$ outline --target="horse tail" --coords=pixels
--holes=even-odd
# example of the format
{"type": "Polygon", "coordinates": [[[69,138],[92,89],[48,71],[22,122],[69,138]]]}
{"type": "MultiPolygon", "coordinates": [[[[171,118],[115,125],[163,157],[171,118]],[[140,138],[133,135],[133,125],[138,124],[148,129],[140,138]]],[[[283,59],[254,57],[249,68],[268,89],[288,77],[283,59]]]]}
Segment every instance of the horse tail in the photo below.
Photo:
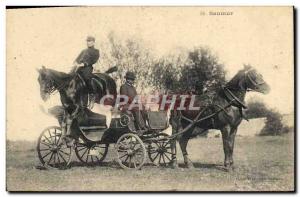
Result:
{"type": "Polygon", "coordinates": [[[104,73],[109,74],[110,74],[117,71],[118,69],[118,67],[116,66],[114,66],[110,68],[104,73]]]}

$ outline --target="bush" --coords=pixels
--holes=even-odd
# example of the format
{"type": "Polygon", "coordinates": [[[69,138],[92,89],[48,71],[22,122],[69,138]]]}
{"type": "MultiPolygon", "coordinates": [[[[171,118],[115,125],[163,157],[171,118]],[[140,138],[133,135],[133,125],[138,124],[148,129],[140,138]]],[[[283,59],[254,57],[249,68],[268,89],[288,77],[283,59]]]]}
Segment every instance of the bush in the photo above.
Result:
{"type": "Polygon", "coordinates": [[[266,120],[264,128],[261,131],[260,135],[264,136],[267,135],[271,135],[275,136],[276,135],[281,135],[289,132],[293,129],[289,127],[282,124],[282,115],[278,112],[274,110],[269,110],[266,115],[266,120]]]}
{"type": "Polygon", "coordinates": [[[267,115],[270,111],[267,107],[265,103],[261,101],[253,99],[247,103],[247,107],[248,107],[245,113],[248,119],[257,118],[266,117],[267,115]]]}
{"type": "Polygon", "coordinates": [[[261,100],[251,99],[247,104],[248,109],[245,112],[246,115],[248,119],[266,117],[265,125],[261,131],[260,134],[261,136],[270,135],[281,135],[285,133],[287,133],[293,130],[293,128],[287,126],[282,123],[282,119],[283,117],[280,113],[273,109],[269,109],[264,102],[260,101],[261,100]]]}

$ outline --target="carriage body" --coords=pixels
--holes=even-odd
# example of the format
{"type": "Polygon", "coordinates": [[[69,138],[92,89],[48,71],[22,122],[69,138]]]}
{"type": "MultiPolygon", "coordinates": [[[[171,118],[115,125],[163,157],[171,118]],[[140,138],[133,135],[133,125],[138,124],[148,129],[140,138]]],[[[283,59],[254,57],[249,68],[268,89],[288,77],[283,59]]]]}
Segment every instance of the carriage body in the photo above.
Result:
{"type": "MultiPolygon", "coordinates": [[[[156,154],[159,148],[169,149],[172,147],[165,148],[168,144],[166,139],[163,142],[158,139],[167,137],[167,135],[161,132],[169,127],[167,112],[163,111],[147,111],[147,130],[142,131],[135,129],[133,115],[119,111],[112,111],[112,118],[109,127],[107,127],[105,122],[100,114],[90,113],[90,117],[86,121],[81,121],[78,127],[74,128],[79,135],[73,147],[68,147],[62,139],[63,133],[61,127],[48,127],[40,136],[37,149],[42,164],[54,168],[60,168],[63,166],[69,166],[72,159],[72,150],[73,148],[78,160],[88,165],[100,164],[105,158],[110,144],[115,144],[115,149],[118,156],[117,160],[121,167],[128,169],[138,169],[142,167],[146,159],[146,153],[152,162],[157,159],[157,163],[162,163],[161,157],[158,158],[156,154]],[[46,145],[53,153],[57,158],[60,158],[59,165],[55,164],[54,158],[44,158],[42,151],[46,147],[41,147],[45,140],[47,141],[48,145],[46,145]],[[134,155],[139,155],[135,162],[129,163],[129,157],[130,161],[134,155]],[[66,149],[68,154],[66,158],[62,157],[66,155],[66,152],[59,150],[60,146],[66,149]],[[51,141],[57,150],[52,151],[51,141]],[[49,165],[49,160],[52,160],[54,164],[49,165]],[[54,128],[56,130],[51,133],[54,128]],[[164,143],[164,147],[160,146],[164,143]]],[[[167,158],[171,161],[171,155],[167,158]]]]}

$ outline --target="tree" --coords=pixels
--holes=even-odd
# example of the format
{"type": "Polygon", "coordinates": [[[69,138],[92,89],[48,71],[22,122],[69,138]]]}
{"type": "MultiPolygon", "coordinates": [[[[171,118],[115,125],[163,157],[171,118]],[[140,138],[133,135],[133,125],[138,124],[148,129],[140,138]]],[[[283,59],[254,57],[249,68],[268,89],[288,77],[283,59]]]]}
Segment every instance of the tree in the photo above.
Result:
{"type": "Polygon", "coordinates": [[[142,41],[135,38],[120,39],[112,31],[108,36],[107,41],[101,44],[101,53],[100,68],[106,68],[112,66],[118,66],[118,71],[113,77],[117,82],[117,84],[121,84],[126,72],[131,71],[135,73],[137,78],[136,79],[136,88],[143,90],[147,85],[147,80],[144,80],[148,77],[150,70],[154,63],[154,59],[148,48],[144,45],[142,41]]]}
{"type": "Polygon", "coordinates": [[[179,81],[182,73],[182,68],[181,68],[186,60],[183,54],[178,54],[176,55],[170,55],[162,58],[158,60],[152,68],[148,79],[150,85],[151,84],[155,89],[162,90],[170,90],[174,91],[180,89],[182,85],[181,85],[179,81]]]}
{"type": "Polygon", "coordinates": [[[214,91],[220,87],[220,86],[225,84],[225,74],[224,65],[220,63],[218,57],[207,47],[199,47],[188,53],[188,58],[186,63],[182,70],[182,76],[180,80],[185,87],[183,88],[188,90],[193,89],[200,95],[203,91],[214,91]]]}
{"type": "Polygon", "coordinates": [[[172,56],[169,58],[160,59],[152,70],[150,83],[157,88],[162,88],[176,92],[181,91],[181,92],[194,91],[200,95],[203,91],[213,91],[220,87],[221,85],[225,84],[225,74],[224,65],[220,63],[216,55],[212,53],[208,47],[198,47],[191,51],[187,51],[176,56],[172,56]]]}

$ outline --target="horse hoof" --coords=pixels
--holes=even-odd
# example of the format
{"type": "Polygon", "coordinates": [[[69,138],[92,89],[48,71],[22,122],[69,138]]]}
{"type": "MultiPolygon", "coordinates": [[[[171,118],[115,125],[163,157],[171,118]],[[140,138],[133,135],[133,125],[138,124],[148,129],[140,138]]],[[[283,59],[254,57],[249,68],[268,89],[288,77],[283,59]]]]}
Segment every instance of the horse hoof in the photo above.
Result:
{"type": "Polygon", "coordinates": [[[194,169],[195,168],[191,160],[189,159],[188,159],[184,162],[186,167],[186,168],[190,169],[194,169]]]}
{"type": "Polygon", "coordinates": [[[232,166],[224,166],[224,171],[227,172],[233,172],[234,171],[234,167],[232,166]]]}
{"type": "Polygon", "coordinates": [[[170,164],[170,165],[172,169],[178,169],[179,168],[178,163],[173,162],[173,163],[170,164]]]}
{"type": "Polygon", "coordinates": [[[194,165],[192,164],[186,166],[188,167],[186,168],[191,169],[195,169],[194,165]]]}
{"type": "Polygon", "coordinates": [[[190,163],[185,163],[186,168],[190,169],[194,169],[195,168],[193,164],[194,163],[188,162],[190,163]]]}

